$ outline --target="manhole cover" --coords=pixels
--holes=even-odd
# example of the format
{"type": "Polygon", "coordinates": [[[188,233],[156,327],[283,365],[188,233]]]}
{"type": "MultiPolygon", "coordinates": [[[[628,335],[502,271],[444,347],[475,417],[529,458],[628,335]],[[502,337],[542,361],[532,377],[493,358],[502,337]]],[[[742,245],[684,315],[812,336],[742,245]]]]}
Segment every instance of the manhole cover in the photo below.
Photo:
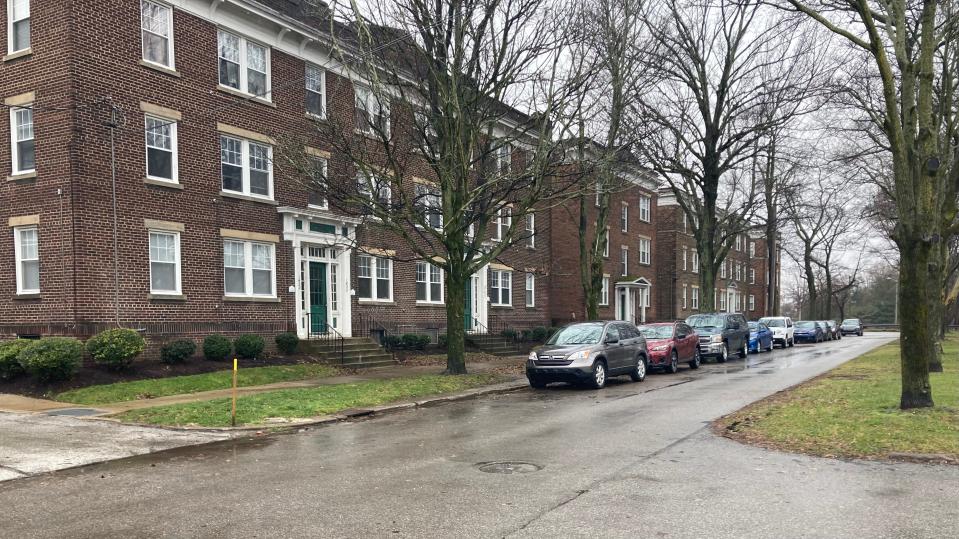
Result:
{"type": "Polygon", "coordinates": [[[481,472],[489,473],[506,474],[515,474],[532,473],[541,470],[543,467],[539,465],[527,462],[508,461],[498,462],[480,463],[476,465],[481,472]]]}
{"type": "Polygon", "coordinates": [[[90,408],[68,408],[66,409],[60,409],[47,412],[46,415],[55,416],[66,416],[77,417],[97,415],[103,413],[103,411],[90,408]]]}

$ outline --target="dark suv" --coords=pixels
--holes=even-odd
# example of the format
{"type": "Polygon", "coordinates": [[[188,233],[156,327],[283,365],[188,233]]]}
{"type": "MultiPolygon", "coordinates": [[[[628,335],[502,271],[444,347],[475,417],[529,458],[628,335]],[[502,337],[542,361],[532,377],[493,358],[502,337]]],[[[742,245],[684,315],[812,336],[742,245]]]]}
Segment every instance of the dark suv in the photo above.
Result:
{"type": "Polygon", "coordinates": [[[700,353],[702,357],[714,357],[721,364],[729,358],[730,353],[737,353],[742,358],[747,358],[750,332],[747,320],[742,314],[728,313],[713,313],[691,315],[686,321],[688,325],[695,329],[699,336],[700,353]]]}

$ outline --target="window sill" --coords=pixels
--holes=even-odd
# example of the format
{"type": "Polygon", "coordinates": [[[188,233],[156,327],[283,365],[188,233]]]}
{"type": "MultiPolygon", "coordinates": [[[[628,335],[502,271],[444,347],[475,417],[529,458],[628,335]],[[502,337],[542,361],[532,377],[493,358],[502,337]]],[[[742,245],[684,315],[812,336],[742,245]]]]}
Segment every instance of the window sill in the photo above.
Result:
{"type": "Polygon", "coordinates": [[[8,182],[15,182],[28,180],[32,180],[37,178],[37,173],[35,170],[29,172],[14,174],[10,175],[6,178],[8,182]]]}
{"type": "Polygon", "coordinates": [[[396,303],[392,300],[383,300],[361,299],[357,299],[358,303],[362,305],[392,305],[396,303]]]}
{"type": "MultiPolygon", "coordinates": [[[[220,84],[217,85],[217,90],[225,93],[274,108],[277,106],[271,101],[267,99],[235,89],[231,87],[220,84]]],[[[271,88],[270,93],[273,92],[271,88]]]]}
{"type": "Polygon", "coordinates": [[[185,186],[175,181],[170,181],[150,178],[148,177],[143,180],[146,185],[161,187],[172,189],[183,190],[185,186]]]}
{"type": "Polygon", "coordinates": [[[22,58],[28,57],[32,55],[32,48],[28,48],[20,51],[14,52],[2,57],[2,61],[6,62],[22,58]]]}
{"type": "Polygon", "coordinates": [[[224,302],[238,302],[261,303],[281,303],[281,298],[266,297],[244,296],[224,296],[223,299],[224,302]]]}
{"type": "Polygon", "coordinates": [[[149,62],[142,59],[138,62],[140,66],[157,71],[164,74],[173,76],[178,78],[182,76],[180,72],[174,69],[164,66],[150,62],[149,62]]]}
{"type": "Polygon", "coordinates": [[[429,307],[433,308],[438,307],[445,307],[445,302],[429,301],[416,301],[416,307],[429,307]]]}
{"type": "Polygon", "coordinates": [[[14,295],[13,298],[15,300],[30,300],[41,299],[41,294],[38,292],[34,293],[19,293],[14,295]]]}
{"type": "Polygon", "coordinates": [[[310,112],[306,112],[305,117],[310,120],[321,122],[323,122],[327,121],[327,117],[325,115],[323,116],[315,114],[310,112]]]}
{"type": "Polygon", "coordinates": [[[220,194],[222,198],[223,197],[249,201],[271,205],[278,206],[278,202],[272,199],[264,198],[255,196],[247,195],[220,190],[220,194]]]}
{"type": "Polygon", "coordinates": [[[491,302],[490,307],[494,308],[507,309],[511,309],[514,307],[510,304],[492,304],[491,302]]]}
{"type": "Polygon", "coordinates": [[[187,299],[186,295],[178,294],[150,293],[147,298],[152,301],[186,301],[187,299]]]}

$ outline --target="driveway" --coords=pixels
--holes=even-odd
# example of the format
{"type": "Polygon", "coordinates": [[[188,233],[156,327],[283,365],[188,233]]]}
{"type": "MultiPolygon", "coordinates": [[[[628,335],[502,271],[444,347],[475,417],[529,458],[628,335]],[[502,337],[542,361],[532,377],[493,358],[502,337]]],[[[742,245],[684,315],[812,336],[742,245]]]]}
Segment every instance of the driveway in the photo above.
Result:
{"type": "Polygon", "coordinates": [[[751,357],[748,369],[741,360],[674,375],[651,375],[643,384],[613,383],[603,392],[563,387],[493,396],[285,435],[187,448],[33,478],[0,484],[5,509],[3,533],[18,537],[208,537],[299,536],[324,537],[851,537],[959,537],[959,467],[836,461],[765,451],[714,437],[707,423],[748,403],[816,375],[889,340],[896,335],[871,335],[751,357]]]}

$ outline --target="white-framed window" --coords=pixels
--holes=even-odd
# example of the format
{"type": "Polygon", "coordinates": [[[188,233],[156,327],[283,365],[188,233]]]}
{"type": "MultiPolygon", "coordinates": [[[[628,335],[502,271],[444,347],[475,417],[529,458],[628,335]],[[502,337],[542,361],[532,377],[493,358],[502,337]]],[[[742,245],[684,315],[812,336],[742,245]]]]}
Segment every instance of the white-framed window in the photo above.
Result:
{"type": "Polygon", "coordinates": [[[495,150],[495,156],[496,172],[502,175],[510,175],[512,168],[512,145],[508,143],[501,143],[495,150]]]}
{"type": "Polygon", "coordinates": [[[735,263],[735,280],[740,281],[742,280],[742,265],[738,263],[735,263]]]}
{"type": "Polygon", "coordinates": [[[628,276],[628,253],[629,255],[628,247],[622,245],[621,250],[621,276],[628,276]]]}
{"type": "Polygon", "coordinates": [[[599,300],[599,305],[604,306],[608,306],[609,304],[610,276],[603,276],[599,300]]]}
{"type": "Polygon", "coordinates": [[[756,244],[754,241],[750,241],[749,248],[749,253],[751,258],[755,258],[756,256],[756,244]]]}
{"type": "Polygon", "coordinates": [[[597,180],[595,184],[595,206],[600,208],[601,204],[601,198],[604,188],[603,184],[601,180],[597,180]]]}
{"type": "Polygon", "coordinates": [[[683,271],[687,271],[688,269],[688,248],[684,246],[683,248],[682,261],[682,267],[683,271]]]}
{"type": "Polygon", "coordinates": [[[272,146],[248,140],[220,134],[221,158],[221,174],[223,191],[233,192],[251,196],[269,199],[273,199],[272,146]]]}
{"type": "Polygon", "coordinates": [[[756,310],[756,303],[755,296],[750,294],[749,299],[749,311],[751,312],[756,310]]]}
{"type": "Polygon", "coordinates": [[[727,311],[727,294],[725,289],[722,289],[719,293],[719,297],[720,311],[727,311]]]}
{"type": "Polygon", "coordinates": [[[218,52],[219,84],[266,100],[271,100],[270,81],[270,48],[223,30],[218,30],[218,52]]]}
{"type": "Polygon", "coordinates": [[[688,285],[684,284],[683,283],[682,290],[682,309],[685,309],[684,310],[688,308],[688,285]]]}
{"type": "Polygon", "coordinates": [[[174,70],[174,43],[173,20],[173,9],[168,5],[150,0],[141,0],[141,23],[142,59],[146,62],[162,66],[174,70]]]}
{"type": "Polygon", "coordinates": [[[306,112],[314,116],[320,118],[326,118],[326,105],[325,70],[312,64],[307,63],[305,69],[306,112]]]}
{"type": "Polygon", "coordinates": [[[609,258],[610,254],[609,255],[610,244],[609,233],[609,229],[607,226],[606,232],[605,239],[604,237],[603,256],[605,258],[609,258]]]}
{"type": "Polygon", "coordinates": [[[150,282],[150,291],[154,294],[181,294],[181,273],[180,236],[178,232],[164,231],[149,231],[149,240],[150,282]]]}
{"type": "Polygon", "coordinates": [[[327,159],[319,156],[310,156],[309,161],[311,168],[309,172],[309,180],[312,184],[308,186],[308,206],[321,209],[328,209],[328,201],[324,194],[327,184],[328,163],[327,159]]]}
{"type": "Polygon", "coordinates": [[[439,187],[435,185],[420,183],[416,183],[414,186],[415,205],[422,213],[427,225],[434,229],[439,230],[443,229],[443,213],[442,194],[439,187]]]}
{"type": "Polygon", "coordinates": [[[8,55],[31,48],[30,25],[31,27],[30,10],[30,0],[7,0],[8,28],[8,55]]]}
{"type": "Polygon", "coordinates": [[[36,164],[34,124],[33,117],[33,104],[10,108],[11,130],[12,167],[13,175],[27,173],[35,171],[36,164]]]}
{"type": "Polygon", "coordinates": [[[651,240],[648,238],[639,238],[639,258],[640,264],[644,264],[647,265],[651,264],[651,240]]]}
{"type": "Polygon", "coordinates": [[[698,310],[699,308],[700,291],[698,286],[692,286],[691,306],[693,310],[698,310]]]}
{"type": "Polygon", "coordinates": [[[376,205],[383,206],[388,206],[391,202],[391,196],[392,192],[390,182],[388,179],[376,174],[366,174],[361,171],[357,175],[357,185],[358,193],[361,197],[366,198],[376,205]]]}
{"type": "Polygon", "coordinates": [[[692,269],[693,273],[699,273],[699,266],[700,264],[698,251],[693,251],[692,260],[692,269]]]}
{"type": "Polygon", "coordinates": [[[621,209],[621,231],[625,233],[628,232],[628,204],[623,203],[621,209]]]}
{"type": "Polygon", "coordinates": [[[535,213],[529,213],[526,217],[526,231],[527,235],[526,242],[527,247],[531,248],[535,248],[536,230],[535,217],[535,213]]]}
{"type": "Polygon", "coordinates": [[[275,290],[275,267],[274,244],[235,240],[224,240],[224,292],[226,296],[237,297],[276,297],[275,290]]]}
{"type": "Polygon", "coordinates": [[[177,121],[151,116],[145,116],[146,173],[148,178],[176,183],[178,182],[177,136],[177,121]]]}
{"type": "Polygon", "coordinates": [[[535,275],[531,273],[527,273],[525,277],[525,303],[526,307],[535,307],[535,275]]]}
{"type": "Polygon", "coordinates": [[[684,233],[688,233],[688,220],[687,216],[684,211],[682,214],[683,230],[684,233]]]}
{"type": "Polygon", "coordinates": [[[755,284],[756,282],[756,273],[754,268],[750,268],[749,273],[749,278],[750,284],[755,284]]]}
{"type": "Polygon", "coordinates": [[[355,86],[355,127],[357,131],[368,134],[390,137],[390,116],[391,110],[389,102],[377,96],[368,88],[355,86]]]}
{"type": "Polygon", "coordinates": [[[512,272],[505,270],[497,270],[491,269],[489,274],[490,292],[490,304],[498,306],[511,306],[512,293],[512,272]]]}
{"type": "Polygon", "coordinates": [[[431,154],[435,151],[438,138],[438,133],[431,120],[430,114],[426,110],[420,109],[414,110],[414,124],[411,128],[415,149],[427,155],[431,154]]]}
{"type": "Polygon", "coordinates": [[[368,255],[359,255],[358,260],[358,278],[357,295],[360,300],[373,301],[392,301],[392,294],[393,290],[392,281],[393,272],[392,259],[376,257],[368,255]]]}
{"type": "Polygon", "coordinates": [[[502,206],[497,212],[495,234],[493,239],[496,241],[502,241],[507,234],[512,223],[512,215],[511,213],[512,209],[508,206],[502,206]]]}
{"type": "Polygon", "coordinates": [[[722,264],[721,265],[721,278],[726,278],[728,273],[728,260],[724,260],[722,264]]]}
{"type": "Polygon", "coordinates": [[[16,274],[17,294],[35,294],[40,292],[40,275],[38,230],[36,226],[14,228],[16,274]]]}
{"type": "Polygon", "coordinates": [[[651,197],[644,195],[640,195],[639,200],[639,216],[641,221],[646,222],[651,222],[651,197]]]}
{"type": "Polygon", "coordinates": [[[435,265],[425,262],[416,262],[416,301],[422,303],[443,303],[443,276],[442,269],[435,265]]]}
{"type": "Polygon", "coordinates": [[[741,241],[742,239],[740,235],[735,236],[735,249],[736,251],[740,251],[742,250],[741,241]]]}

